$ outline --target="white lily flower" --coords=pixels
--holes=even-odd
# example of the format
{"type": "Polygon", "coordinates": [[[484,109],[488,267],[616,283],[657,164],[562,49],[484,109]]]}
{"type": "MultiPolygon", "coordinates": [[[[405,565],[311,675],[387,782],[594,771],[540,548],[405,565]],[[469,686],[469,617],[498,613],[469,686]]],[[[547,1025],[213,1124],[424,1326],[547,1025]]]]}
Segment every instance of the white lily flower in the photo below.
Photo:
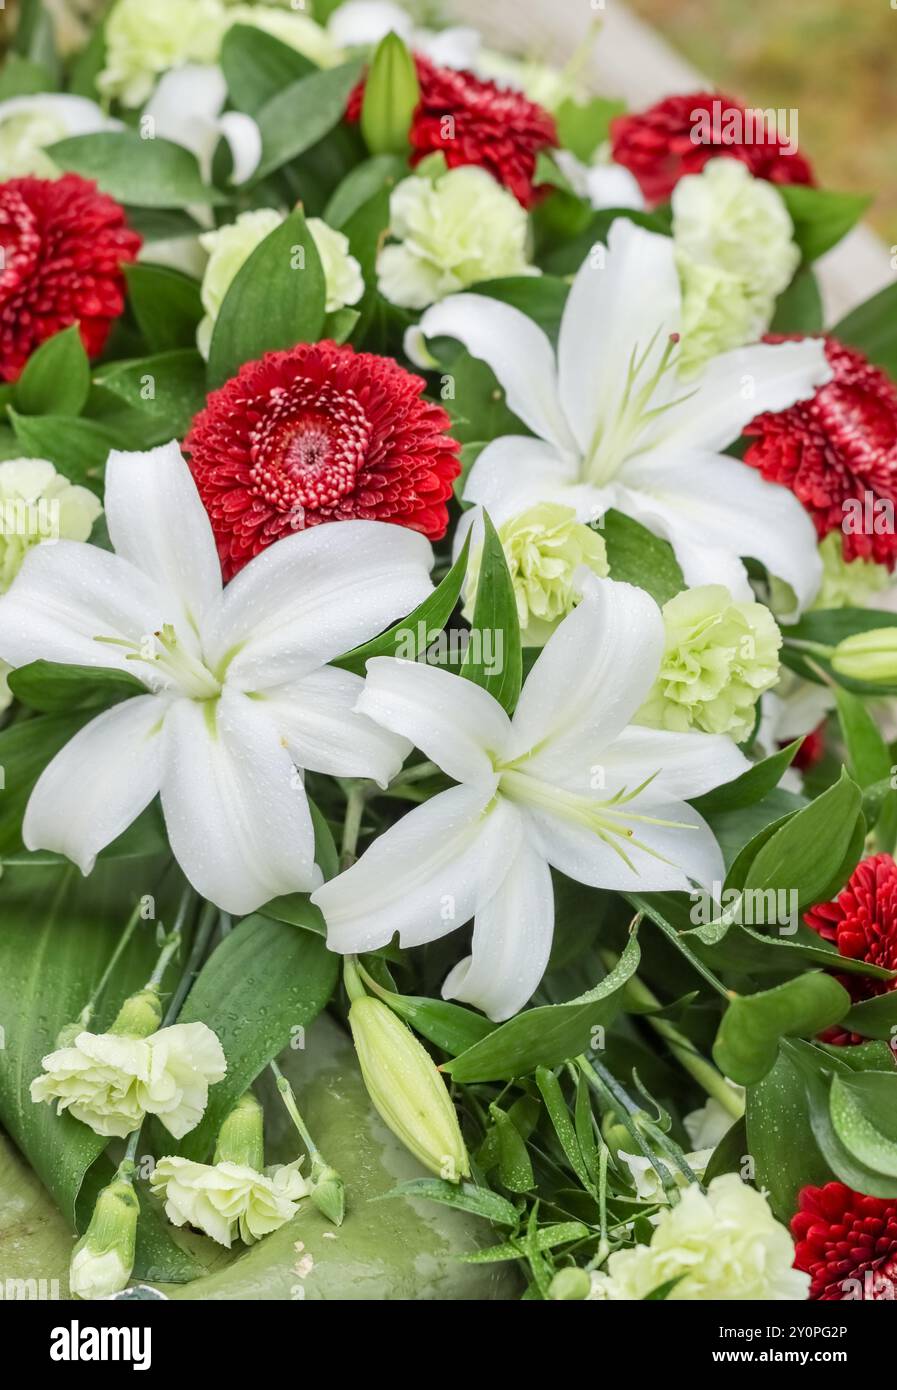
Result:
{"type": "Polygon", "coordinates": [[[623,208],[644,211],[646,204],[638,182],[629,170],[607,158],[601,158],[590,164],[583,163],[571,151],[561,149],[554,151],[553,158],[572,186],[575,192],[589,201],[593,209],[623,208]]]}
{"type": "Polygon", "coordinates": [[[373,843],[357,864],[312,895],[327,921],[329,947],[344,954],[381,948],[397,931],[405,948],[427,943],[475,918],[472,955],[454,968],[443,985],[443,996],[473,1002],[496,1020],[511,1016],[528,1000],[545,970],[553,932],[553,896],[549,865],[585,885],[623,891],[685,890],[723,878],[723,859],[711,829],[685,801],[737,776],[749,765],[728,737],[628,726],[656,676],[664,644],[662,618],[652,598],[642,590],[581,572],[582,602],[556,629],[532,668],[512,720],[488,692],[463,678],[428,665],[383,658],[369,660],[367,682],[357,708],[386,728],[407,738],[460,784],[417,807],[373,843]]]}
{"type": "Polygon", "coordinates": [[[160,791],[172,851],[195,890],[228,912],[246,914],[278,895],[311,889],[319,883],[311,818],[299,768],[340,776],[362,776],[385,785],[401,765],[410,745],[354,711],[364,681],[326,663],[377,634],[429,594],[432,553],[427,540],[408,529],[378,522],[346,521],[300,531],[265,549],[224,590],[211,526],[177,443],[142,453],[111,452],[106,473],[106,517],[115,555],[85,543],[65,541],[32,549],[0,607],[0,656],[16,667],[35,660],[118,668],[142,680],[148,691],[111,707],[87,724],[48,765],[31,793],[22,828],[26,846],[62,852],[88,874],[98,853],[120,835],[160,791]]]}
{"type": "Polygon", "coordinates": [[[231,182],[236,185],[246,182],[258,167],[262,152],[262,141],[259,127],[253,118],[242,112],[223,112],[228,93],[226,80],[220,66],[187,64],[167,71],[161,78],[142,113],[142,120],[152,119],[154,135],[181,145],[191,151],[197,159],[204,180],[210,180],[213,158],[219,139],[224,138],[230,147],[233,163],[231,182]]]}
{"type": "Polygon", "coordinates": [[[390,31],[397,34],[407,45],[424,54],[440,66],[462,69],[473,69],[482,46],[482,38],[478,31],[468,26],[452,26],[439,31],[418,28],[407,11],[390,0],[348,0],[334,11],[327,23],[328,36],[340,47],[349,48],[377,45],[390,31]]]}
{"type": "Polygon", "coordinates": [[[831,376],[820,340],[748,346],[718,356],[697,379],[682,382],[675,371],[682,302],[672,239],[647,232],[624,218],[613,223],[605,256],[590,255],[576,276],[562,318],[557,353],[541,328],[516,308],[474,293],[451,296],[426,312],[407,344],[416,353],[414,333],[454,338],[491,367],[505,391],[508,405],[536,437],[506,436],[489,443],[473,465],[464,490],[465,500],[484,505],[497,525],[541,501],[552,501],[574,507],[580,520],[594,520],[616,507],[671,543],[689,586],[724,583],[739,601],[753,597],[741,556],[753,557],[791,585],[801,609],[813,599],[822,575],[813,525],[790,490],[762,479],[757,471],[722,452],[759,412],[782,410],[811,394],[831,376]]]}

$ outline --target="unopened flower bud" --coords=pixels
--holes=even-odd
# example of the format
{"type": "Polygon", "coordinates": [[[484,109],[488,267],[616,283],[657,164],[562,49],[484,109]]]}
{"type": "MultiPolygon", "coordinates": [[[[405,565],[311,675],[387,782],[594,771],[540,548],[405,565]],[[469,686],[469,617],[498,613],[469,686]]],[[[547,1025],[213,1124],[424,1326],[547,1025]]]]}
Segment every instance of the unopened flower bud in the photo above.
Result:
{"type": "Polygon", "coordinates": [[[145,1038],[159,1029],[162,1019],[162,1011],[158,991],[153,988],[147,987],[131,995],[122,1005],[117,1016],[108,1031],[118,1036],[137,1038],[145,1038]]]}
{"type": "Polygon", "coordinates": [[[455,1182],[469,1174],[469,1160],[451,1097],[430,1055],[386,1004],[369,996],[355,998],[349,1012],[349,1020],[365,1084],[374,1105],[386,1124],[424,1166],[444,1179],[455,1182]]]}
{"type": "Polygon", "coordinates": [[[360,121],[362,135],[371,154],[404,154],[408,149],[412,117],[420,99],[420,89],[414,59],[402,39],[396,33],[389,33],[382,39],[375,52],[366,81],[360,121]]]}
{"type": "Polygon", "coordinates": [[[590,1292],[591,1282],[589,1275],[584,1269],[569,1267],[559,1271],[554,1276],[549,1287],[549,1298],[554,1301],[577,1301],[584,1300],[590,1292]]]}
{"type": "Polygon", "coordinates": [[[134,1164],[126,1159],[119,1168],[113,1181],[99,1193],[87,1231],[75,1247],[71,1261],[69,1279],[71,1293],[85,1299],[99,1299],[125,1289],[130,1278],[134,1260],[139,1203],[133,1185],[134,1164]]]}
{"type": "Polygon", "coordinates": [[[262,1107],[252,1092],[247,1090],[228,1114],[221,1126],[213,1158],[213,1164],[224,1162],[243,1165],[261,1171],[264,1166],[264,1143],[262,1107]]]}
{"type": "Polygon", "coordinates": [[[836,646],[831,657],[831,665],[835,672],[850,679],[886,683],[897,681],[897,627],[885,627],[855,634],[845,639],[836,646]]]}
{"type": "Polygon", "coordinates": [[[312,1203],[331,1223],[337,1226],[341,1225],[345,1214],[345,1186],[338,1172],[316,1151],[313,1157],[311,1171],[311,1187],[310,1194],[312,1203]]]}

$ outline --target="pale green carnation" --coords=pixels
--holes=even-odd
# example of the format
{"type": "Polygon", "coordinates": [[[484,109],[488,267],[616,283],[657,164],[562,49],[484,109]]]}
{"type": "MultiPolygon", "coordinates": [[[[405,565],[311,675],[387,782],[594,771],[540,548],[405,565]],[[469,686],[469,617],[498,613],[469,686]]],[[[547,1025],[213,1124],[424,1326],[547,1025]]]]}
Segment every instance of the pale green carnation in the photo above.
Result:
{"type": "MultiPolygon", "coordinates": [[[[514,589],[522,640],[528,646],[543,646],[562,618],[570,612],[581,596],[575,580],[576,571],[584,566],[602,578],[609,574],[605,543],[600,534],[577,519],[574,509],[559,504],[540,503],[504,523],[498,531],[514,589]]],[[[482,544],[472,550],[465,586],[465,617],[472,617],[482,558],[482,544]]]]}
{"type": "Polygon", "coordinates": [[[585,93],[578,77],[578,64],[561,69],[533,60],[516,57],[491,49],[481,49],[475,60],[475,69],[478,75],[505,87],[520,91],[531,101],[554,113],[568,99],[581,99],[585,93]]]}
{"type": "Polygon", "coordinates": [[[680,732],[696,729],[715,734],[728,734],[738,742],[746,738],[754,727],[756,700],[776,683],[782,635],[768,608],[756,602],[735,602],[724,585],[706,585],[683,591],[663,606],[665,647],[657,679],[637,717],[637,723],[680,732]]]}
{"type": "Polygon", "coordinates": [[[279,9],[263,4],[240,4],[229,6],[227,12],[227,27],[237,24],[261,29],[302,54],[319,67],[324,68],[335,66],[344,60],[344,53],[323,28],[308,15],[291,9],[279,9]]]}
{"type": "Polygon", "coordinates": [[[606,1271],[592,1274],[591,1300],[640,1301],[662,1286],[677,1281],[665,1297],[671,1301],[801,1301],[808,1298],[810,1275],[793,1268],[794,1246],[787,1229],[774,1218],[765,1197],[731,1173],[713,1179],[705,1194],[697,1184],[687,1188],[676,1205],[661,1209],[650,1243],[611,1254],[606,1271]]]}
{"type": "MultiPolygon", "coordinates": [[[[197,344],[203,356],[208,357],[213,329],[228,289],[241,267],[261,242],[284,221],[284,215],[274,209],[264,208],[240,214],[234,222],[200,236],[200,244],[210,254],[201,285],[201,297],[205,314],[197,329],[197,344]]],[[[364,292],[364,281],[359,262],[350,254],[348,237],[317,218],[309,218],[307,224],[320,257],[325,277],[327,313],[359,302],[364,292]]]]}
{"type": "Polygon", "coordinates": [[[154,1114],[173,1137],[180,1139],[200,1122],[207,1103],[209,1086],[221,1080],[227,1071],[226,1060],[218,1038],[205,1024],[197,1022],[167,1027],[141,1038],[112,1033],[96,1034],[85,1031],[77,1035],[72,1046],[60,1048],[41,1059],[44,1073],[31,1082],[30,1094],[33,1102],[56,1102],[58,1114],[66,1110],[99,1135],[125,1137],[140,1126],[146,1114],[154,1114]]]}
{"type": "Polygon", "coordinates": [[[727,158],[710,160],[701,173],[681,178],[672,195],[673,233],[683,292],[683,339],[681,369],[685,371],[698,367],[711,356],[758,339],[770,325],[777,297],[789,284],[800,261],[800,252],[795,242],[793,224],[779,192],[767,181],[754,178],[742,162],[727,158]]]}
{"type": "Polygon", "coordinates": [[[63,539],[87,541],[95,521],[102,511],[101,503],[88,489],[71,483],[46,459],[16,458],[0,462],[0,594],[7,590],[17,575],[27,552],[34,546],[63,539]]]}
{"type": "Polygon", "coordinates": [[[299,1200],[306,1195],[309,1187],[299,1171],[299,1161],[260,1172],[248,1165],[225,1161],[214,1164],[203,1164],[177,1156],[163,1157],[156,1165],[151,1177],[153,1191],[164,1197],[166,1216],[176,1226],[191,1225],[229,1249],[238,1233],[243,1243],[250,1244],[282,1226],[296,1214],[299,1200]]]}
{"type": "Polygon", "coordinates": [[[223,35],[228,23],[220,0],[116,0],[106,22],[105,34],[106,42],[105,65],[97,80],[98,90],[106,97],[119,99],[126,107],[137,107],[147,101],[161,73],[188,63],[211,64],[217,60],[223,35]]]}
{"type": "Polygon", "coordinates": [[[486,279],[538,273],[528,261],[529,222],[525,210],[486,170],[473,166],[462,166],[431,179],[420,175],[405,179],[392,191],[389,228],[396,244],[386,245],[378,259],[379,288],[385,297],[401,307],[420,309],[486,279]]]}
{"type": "Polygon", "coordinates": [[[43,178],[55,178],[59,172],[54,162],[45,152],[46,147],[64,138],[69,132],[60,114],[49,106],[16,111],[0,121],[0,177],[4,180],[28,176],[43,178]]]}
{"type": "Polygon", "coordinates": [[[871,600],[891,583],[891,576],[886,566],[861,557],[847,562],[844,557],[841,531],[832,531],[819,544],[819,553],[823,563],[823,578],[821,587],[812,607],[818,609],[874,606],[871,600]]]}

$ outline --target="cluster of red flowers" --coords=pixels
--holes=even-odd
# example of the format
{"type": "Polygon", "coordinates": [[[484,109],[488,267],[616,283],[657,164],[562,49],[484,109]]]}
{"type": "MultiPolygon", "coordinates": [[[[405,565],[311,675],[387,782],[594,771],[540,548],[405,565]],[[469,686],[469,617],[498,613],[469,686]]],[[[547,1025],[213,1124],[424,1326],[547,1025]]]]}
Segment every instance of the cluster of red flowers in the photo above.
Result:
{"type": "MultiPolygon", "coordinates": [[[[892,523],[897,499],[897,386],[860,353],[828,337],[824,347],[833,378],[810,398],[778,413],[758,416],[744,431],[752,441],[744,461],[759,469],[765,479],[789,487],[813,519],[820,539],[831,531],[841,529],[844,559],[865,558],[893,567],[897,559],[897,530],[892,523]]],[[[770,335],[766,341],[781,342],[783,338],[770,335]]]]}
{"type": "Polygon", "coordinates": [[[121,264],[136,259],[142,238],[127,226],[123,209],[112,199],[98,192],[94,184],[70,173],[56,180],[22,178],[0,183],[0,379],[16,381],[32,352],[46,339],[77,322],[86,351],[93,357],[103,349],[113,320],[122,313],[124,306],[124,281],[121,264]]]}
{"type": "Polygon", "coordinates": [[[449,415],[440,407],[421,398],[426,383],[388,359],[324,341],[266,354],[260,361],[245,364],[234,378],[209,396],[206,408],[197,416],[185,443],[197,488],[210,516],[226,581],[261,550],[284,535],[321,523],[355,518],[386,521],[409,527],[437,540],[449,523],[446,503],[460,469],[458,443],[448,436],[449,415]]]}
{"type": "MultiPolygon", "coordinates": [[[[539,196],[534,185],[537,155],[559,143],[553,116],[517,91],[503,89],[468,72],[439,67],[418,53],[415,60],[420,88],[420,101],[413,118],[409,136],[414,166],[431,153],[443,153],[449,167],[475,164],[487,170],[526,207],[532,206],[539,196]]],[[[360,118],[365,83],[361,83],[350,98],[346,117],[353,122],[360,118]]]]}
{"type": "Polygon", "coordinates": [[[881,1199],[857,1193],[840,1182],[832,1181],[821,1187],[805,1187],[799,1195],[799,1208],[790,1225],[796,1242],[794,1266],[811,1275],[810,1299],[824,1301],[883,1301],[897,1299],[897,1199],[881,1199]]]}
{"type": "Polygon", "coordinates": [[[776,131],[750,113],[736,100],[718,93],[701,92],[667,97],[643,112],[621,115],[610,122],[613,160],[627,168],[635,176],[648,203],[657,204],[668,199],[680,177],[700,172],[710,159],[722,156],[734,158],[746,164],[753,175],[779,184],[811,184],[815,181],[809,163],[796,151],[790,151],[776,131]]]}

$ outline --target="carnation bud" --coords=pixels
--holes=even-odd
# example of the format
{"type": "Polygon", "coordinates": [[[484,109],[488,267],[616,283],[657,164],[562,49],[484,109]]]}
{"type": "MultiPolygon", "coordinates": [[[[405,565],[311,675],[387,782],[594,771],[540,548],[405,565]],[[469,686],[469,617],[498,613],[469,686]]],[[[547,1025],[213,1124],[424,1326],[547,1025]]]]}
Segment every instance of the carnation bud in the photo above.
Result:
{"type": "Polygon", "coordinates": [[[469,1161],[454,1106],[445,1084],[428,1052],[386,1004],[369,996],[355,997],[350,1007],[349,1020],[365,1084],[374,1105],[386,1124],[424,1166],[444,1179],[456,1182],[469,1174],[469,1161]]]}
{"type": "Polygon", "coordinates": [[[213,1158],[213,1164],[228,1162],[249,1167],[261,1172],[264,1167],[263,1109],[251,1091],[247,1091],[228,1114],[221,1126],[213,1158]]]}
{"type": "Polygon", "coordinates": [[[159,1029],[162,1019],[161,1004],[157,990],[147,987],[130,996],[122,1005],[116,1018],[108,1031],[115,1035],[139,1038],[147,1037],[159,1029]]]}
{"type": "Polygon", "coordinates": [[[312,1162],[310,1198],[316,1208],[335,1226],[341,1226],[345,1213],[345,1189],[343,1181],[338,1172],[324,1160],[319,1152],[315,1151],[312,1162]]]}
{"type": "Polygon", "coordinates": [[[134,1163],[126,1159],[120,1166],[112,1182],[100,1192],[86,1233],[76,1245],[71,1260],[69,1280],[71,1293],[86,1299],[99,1299],[119,1292],[126,1287],[130,1278],[134,1260],[139,1203],[133,1185],[134,1163]]]}
{"type": "Polygon", "coordinates": [[[408,151],[411,121],[420,98],[420,89],[414,60],[406,45],[396,33],[389,33],[380,42],[374,55],[366,81],[360,121],[363,137],[371,154],[402,154],[408,151]]]}
{"type": "Polygon", "coordinates": [[[589,1275],[583,1268],[568,1267],[559,1271],[553,1278],[549,1287],[549,1298],[554,1301],[581,1301],[587,1297],[591,1288],[591,1281],[589,1275]]]}
{"type": "Polygon", "coordinates": [[[897,681],[897,627],[886,627],[855,634],[841,641],[834,649],[831,659],[832,668],[839,674],[850,679],[887,683],[897,681]]]}

